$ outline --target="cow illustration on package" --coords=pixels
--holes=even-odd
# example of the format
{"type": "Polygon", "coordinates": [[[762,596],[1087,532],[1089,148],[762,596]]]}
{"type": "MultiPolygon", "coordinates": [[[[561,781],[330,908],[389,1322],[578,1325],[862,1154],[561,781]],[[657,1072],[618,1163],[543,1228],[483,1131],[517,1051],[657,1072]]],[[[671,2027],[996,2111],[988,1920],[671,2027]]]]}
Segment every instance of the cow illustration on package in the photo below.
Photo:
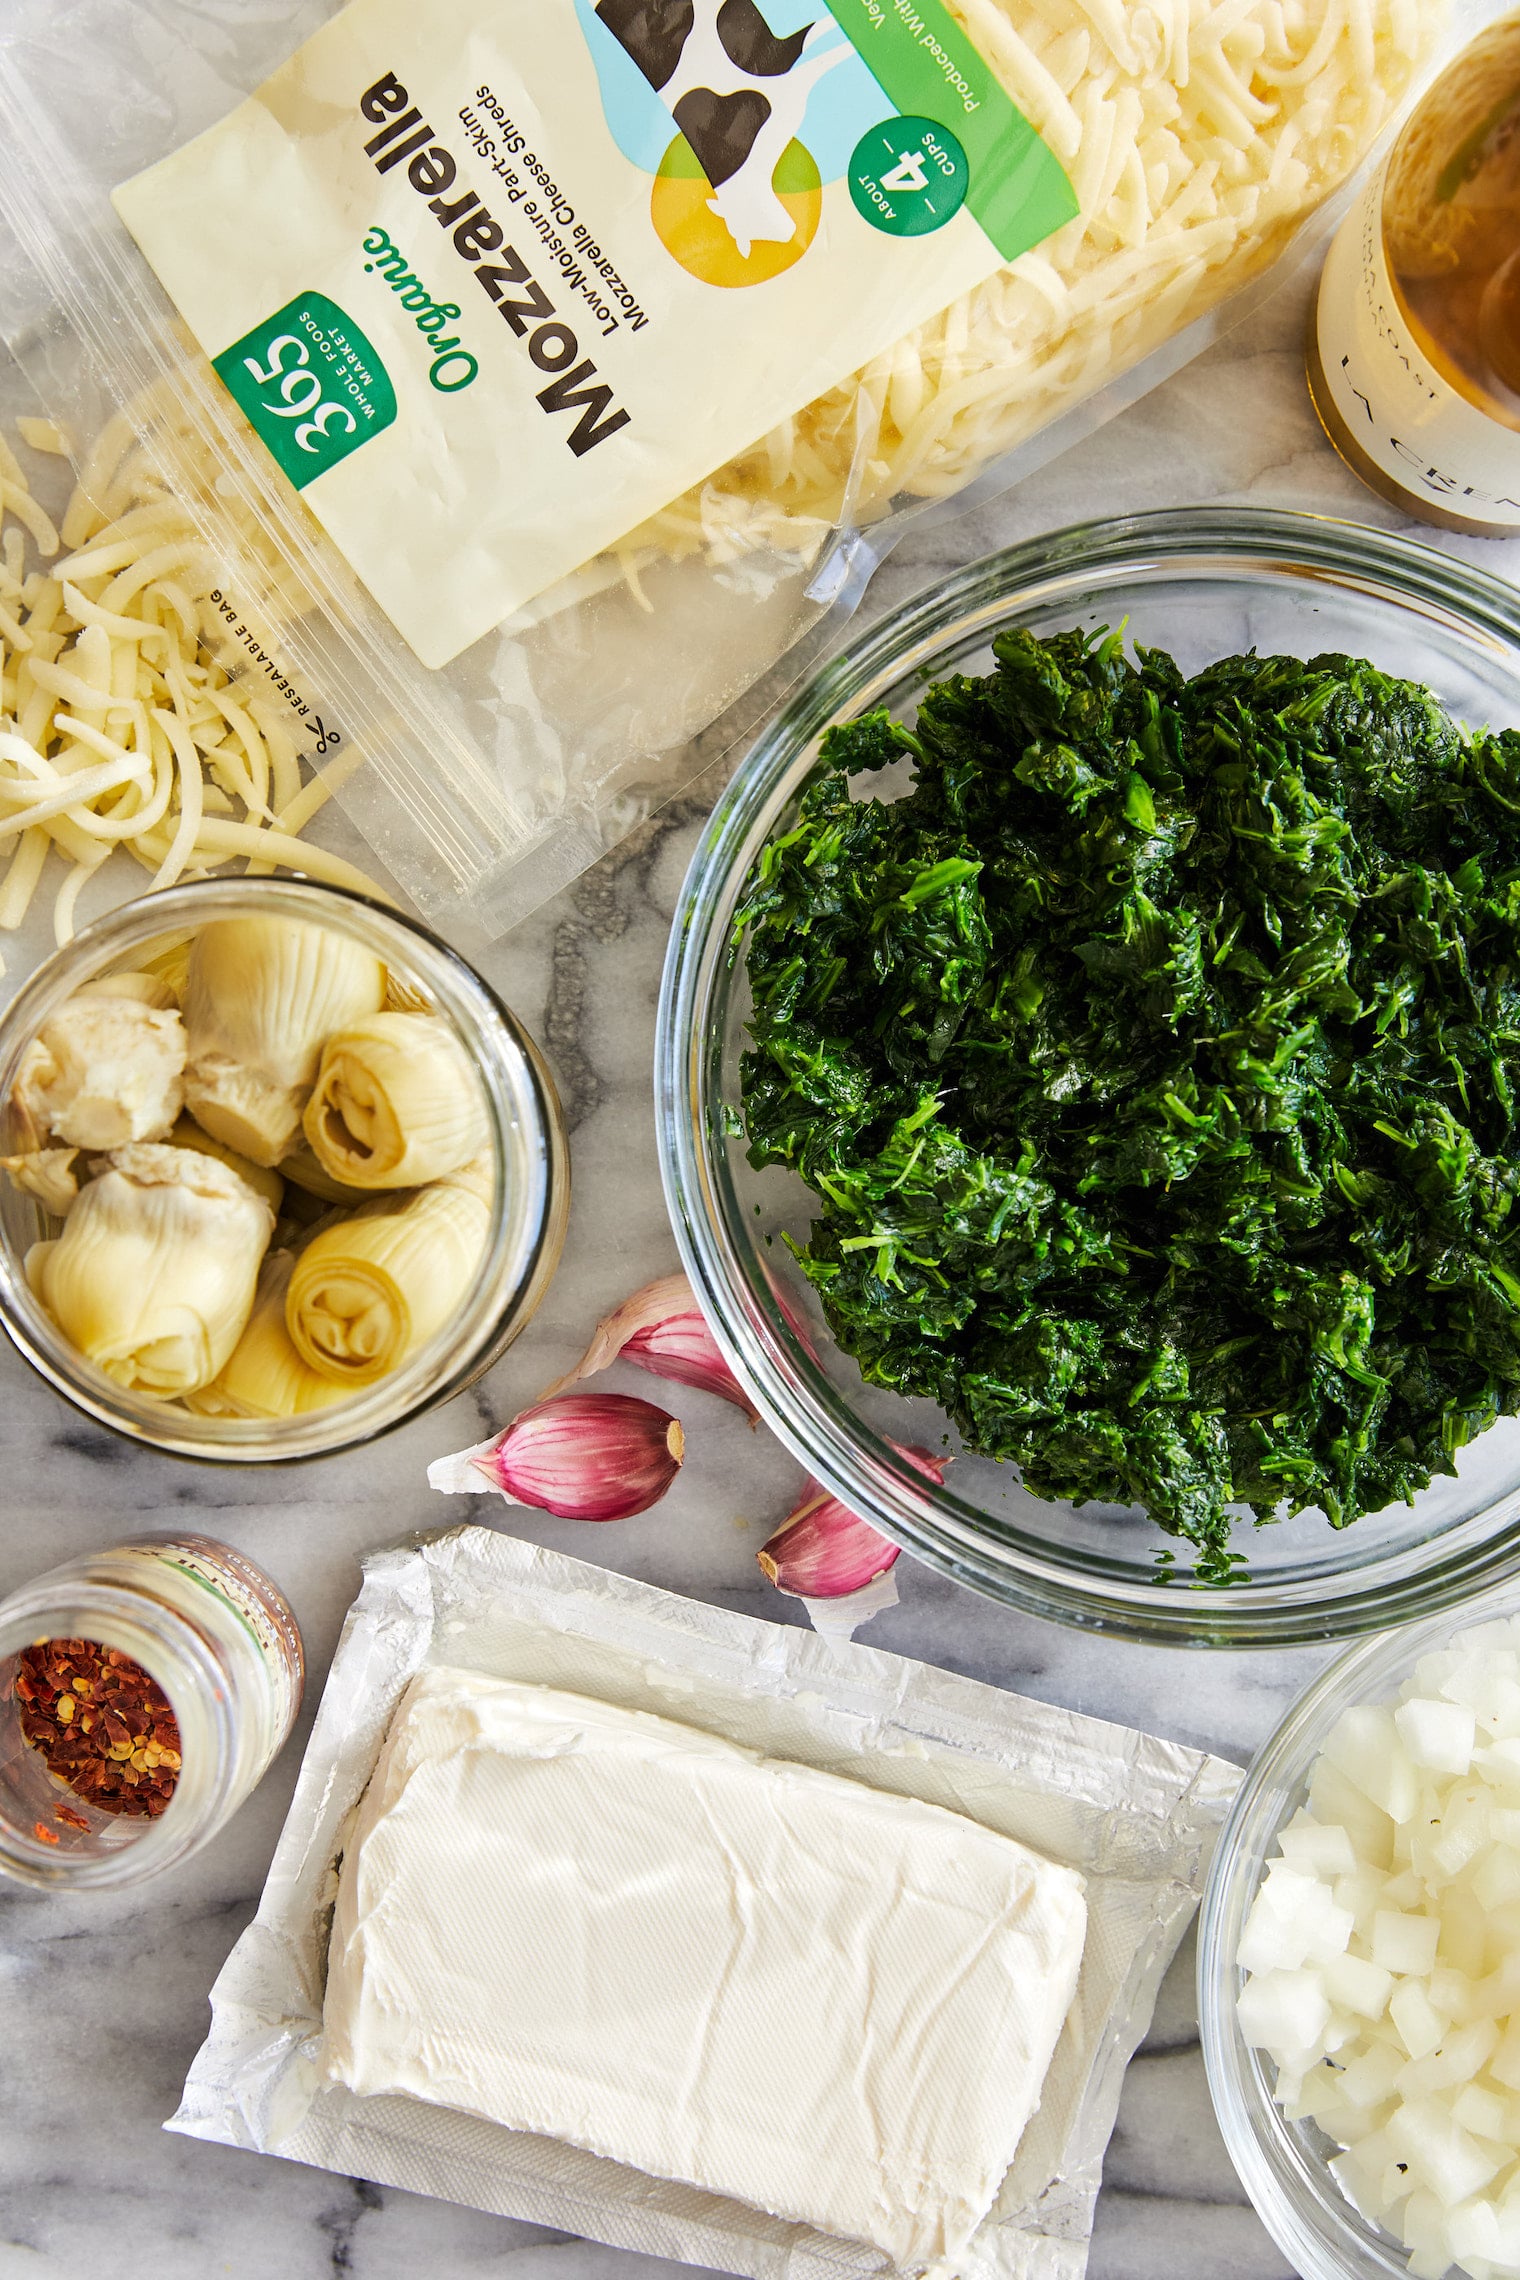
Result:
{"type": "Polygon", "coordinates": [[[849,53],[836,43],[818,47],[835,30],[829,17],[781,37],[771,29],[754,0],[597,0],[596,14],[661,99],[701,167],[713,194],[706,204],[723,223],[742,257],[758,242],[787,243],[797,231],[797,218],[773,187],[776,167],[801,127],[815,85],[849,53]]]}

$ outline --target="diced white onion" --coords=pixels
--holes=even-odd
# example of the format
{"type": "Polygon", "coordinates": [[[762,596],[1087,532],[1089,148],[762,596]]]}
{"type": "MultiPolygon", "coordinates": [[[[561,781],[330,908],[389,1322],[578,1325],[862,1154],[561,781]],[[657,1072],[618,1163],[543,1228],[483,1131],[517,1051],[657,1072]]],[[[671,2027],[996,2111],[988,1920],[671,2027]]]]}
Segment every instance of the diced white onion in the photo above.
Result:
{"type": "Polygon", "coordinates": [[[1276,2065],[1276,2096],[1289,2120],[1313,2123],[1336,2147],[1327,2165],[1348,2200],[1404,2243],[1415,2280],[1437,2280],[1453,2266],[1477,2280],[1520,2280],[1520,1619],[1485,1625],[1419,1662],[1396,1703],[1356,1705],[1337,1722],[1309,1779],[1307,1804],[1286,1823],[1244,1925],[1238,1959],[1247,1976],[1237,2001],[1241,2033],[1276,2065]]]}

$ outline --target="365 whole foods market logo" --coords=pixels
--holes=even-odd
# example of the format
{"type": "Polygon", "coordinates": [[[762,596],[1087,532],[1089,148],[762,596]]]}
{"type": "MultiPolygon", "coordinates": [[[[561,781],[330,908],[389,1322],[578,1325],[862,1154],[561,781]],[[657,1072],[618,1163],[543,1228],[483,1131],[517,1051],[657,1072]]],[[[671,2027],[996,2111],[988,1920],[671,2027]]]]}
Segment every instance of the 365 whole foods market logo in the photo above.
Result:
{"type": "Polygon", "coordinates": [[[380,354],[357,323],[324,294],[310,291],[300,294],[258,324],[214,359],[214,368],[292,483],[299,490],[394,422],[397,408],[394,388],[380,354]]]}
{"type": "Polygon", "coordinates": [[[948,223],[966,197],[970,169],[955,133],[931,118],[899,115],[827,6],[808,0],[736,0],[576,0],[577,13],[594,59],[608,125],[625,158],[652,176],[651,219],[661,241],[680,265],[708,285],[738,287],[764,283],[799,262],[818,232],[825,183],[847,177],[855,209],[874,227],[892,235],[917,236],[948,223]]]}

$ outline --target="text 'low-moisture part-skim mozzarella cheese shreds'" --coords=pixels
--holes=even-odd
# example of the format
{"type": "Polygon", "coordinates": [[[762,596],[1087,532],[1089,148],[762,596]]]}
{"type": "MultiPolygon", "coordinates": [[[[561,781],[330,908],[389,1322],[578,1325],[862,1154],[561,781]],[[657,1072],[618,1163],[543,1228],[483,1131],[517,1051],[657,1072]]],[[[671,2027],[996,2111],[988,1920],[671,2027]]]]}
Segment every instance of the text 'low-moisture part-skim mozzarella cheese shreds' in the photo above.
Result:
{"type": "Polygon", "coordinates": [[[414,1680],[399,1707],[342,1862],[326,1995],[324,2065],[329,2078],[361,2094],[401,2094],[554,2139],[842,2237],[871,2242],[903,2268],[959,2252],[988,2212],[1040,2093],[1075,1990],[1087,1923],[1082,1877],[961,1815],[798,1764],[774,1760],[668,1719],[545,1688],[435,1667],[414,1680]]]}
{"type": "Polygon", "coordinates": [[[1478,2280],[1509,2280],[1520,2271],[1520,1621],[1486,1623],[1420,1659],[1396,1701],[1351,1707],[1332,1729],[1310,1778],[1306,1804],[1285,1826],[1247,1920],[1238,1956],[1247,1976],[1237,2004],[1243,2037],[1276,2063],[1276,2097],[1289,2120],[1312,2120],[1338,2148],[1328,2165],[1350,2201],[1405,2243],[1415,2280],[1436,2280],[1453,2265],[1478,2280]]]}

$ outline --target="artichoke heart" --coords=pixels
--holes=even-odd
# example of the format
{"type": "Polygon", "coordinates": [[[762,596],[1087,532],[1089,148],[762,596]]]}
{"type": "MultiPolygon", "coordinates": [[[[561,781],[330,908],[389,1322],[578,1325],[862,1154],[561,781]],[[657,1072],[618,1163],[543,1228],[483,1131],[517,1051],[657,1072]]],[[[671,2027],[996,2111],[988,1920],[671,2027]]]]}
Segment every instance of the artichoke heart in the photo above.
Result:
{"type": "Polygon", "coordinates": [[[303,1137],[280,1158],[280,1172],[283,1179],[310,1197],[330,1205],[360,1205],[372,1199],[369,1192],[332,1177],[320,1163],[303,1137]]]}
{"type": "Polygon", "coordinates": [[[489,1136],[487,1105],[480,1081],[453,1029],[436,1015],[388,1009],[347,1027],[328,1039],[303,1120],[307,1142],[322,1168],[335,1180],[360,1189],[412,1188],[445,1177],[484,1152],[489,1136]]]}
{"type": "Polygon", "coordinates": [[[433,1001],[422,987],[409,977],[388,968],[386,1006],[386,1011],[430,1012],[434,1010],[433,1001]]]}
{"type": "Polygon", "coordinates": [[[11,1107],[25,1153],[40,1148],[49,1137],[74,1147],[103,1151],[165,1137],[180,1112],[187,1042],[179,1014],[130,998],[80,994],[68,1000],[49,1017],[23,1054],[13,1086],[11,1107]]]}
{"type": "Polygon", "coordinates": [[[284,1179],[280,1173],[253,1162],[204,1131],[187,1113],[178,1119],[169,1136],[172,1145],[192,1150],[223,1163],[240,1176],[249,1187],[266,1201],[278,1219],[284,1199],[284,1179]]]}
{"type": "Polygon", "coordinates": [[[365,1387],[398,1368],[449,1322],[463,1305],[486,1249],[491,1223],[490,1187],[467,1176],[370,1203],[355,1214],[319,1229],[299,1256],[289,1287],[285,1317],[292,1341],[307,1364],[336,1383],[365,1387]]]}
{"type": "Polygon", "coordinates": [[[330,1034],[382,1007],[387,980],[382,962],[344,931],[273,915],[215,921],[202,929],[191,951],[186,987],[185,1022],[189,1044],[184,1098],[197,1122],[214,1138],[266,1168],[275,1165],[298,1133],[304,1101],[317,1072],[323,1042],[330,1034]]]}
{"type": "Polygon", "coordinates": [[[121,999],[139,1002],[156,1010],[178,1012],[179,999],[167,981],[154,973],[129,970],[104,974],[82,985],[76,993],[77,999],[121,999]]]}
{"type": "Polygon", "coordinates": [[[279,1250],[268,1253],[261,1268],[253,1312],[237,1346],[212,1384],[187,1396],[185,1404],[197,1414],[270,1420],[304,1414],[345,1400],[350,1389],[310,1369],[292,1344],[286,1325],[285,1312],[288,1287],[296,1261],[293,1252],[279,1250]]]}
{"type": "Polygon", "coordinates": [[[83,1188],[57,1240],[34,1246],[25,1263],[28,1279],[41,1304],[80,1353],[122,1387],[164,1398],[182,1396],[212,1382],[236,1346],[253,1307],[258,1270],[275,1223],[270,1207],[232,1170],[214,1158],[168,1145],[143,1143],[113,1151],[100,1175],[83,1188]]]}
{"type": "Polygon", "coordinates": [[[186,994],[189,964],[194,937],[192,932],[164,935],[144,947],[140,960],[140,970],[145,976],[162,984],[175,1004],[183,1007],[186,994]]]}
{"type": "Polygon", "coordinates": [[[73,1167],[79,1151],[73,1147],[35,1150],[2,1158],[0,1164],[18,1190],[28,1193],[41,1202],[48,1213],[59,1218],[66,1217],[79,1193],[79,1178],[73,1167]]]}

